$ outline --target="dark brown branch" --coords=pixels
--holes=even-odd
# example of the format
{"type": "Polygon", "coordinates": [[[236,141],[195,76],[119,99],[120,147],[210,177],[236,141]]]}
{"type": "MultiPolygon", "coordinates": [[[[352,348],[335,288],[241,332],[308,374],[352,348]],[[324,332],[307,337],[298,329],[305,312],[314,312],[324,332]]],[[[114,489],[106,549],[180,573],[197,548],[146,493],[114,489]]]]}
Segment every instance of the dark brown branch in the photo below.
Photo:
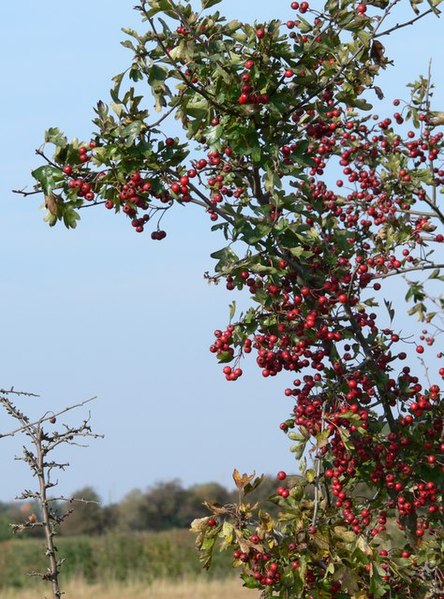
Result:
{"type": "MultiPolygon", "coordinates": [[[[350,306],[344,304],[344,310],[354,333],[362,348],[365,355],[369,361],[369,366],[373,365],[376,370],[377,367],[374,358],[373,353],[357,323],[350,306]]],[[[384,395],[385,389],[378,388],[382,407],[390,429],[393,433],[396,429],[395,421],[390,407],[384,395]]]]}
{"type": "Polygon", "coordinates": [[[26,192],[25,189],[20,190],[14,189],[13,188],[12,193],[23,195],[25,197],[37,194],[42,193],[42,190],[40,189],[35,189],[32,191],[26,192]]]}
{"type": "Polygon", "coordinates": [[[441,13],[437,8],[433,9],[431,8],[412,19],[408,21],[403,23],[399,23],[392,27],[376,35],[375,37],[380,37],[386,35],[388,35],[397,30],[414,24],[416,22],[426,16],[432,13],[436,14],[436,12],[441,13]]]}

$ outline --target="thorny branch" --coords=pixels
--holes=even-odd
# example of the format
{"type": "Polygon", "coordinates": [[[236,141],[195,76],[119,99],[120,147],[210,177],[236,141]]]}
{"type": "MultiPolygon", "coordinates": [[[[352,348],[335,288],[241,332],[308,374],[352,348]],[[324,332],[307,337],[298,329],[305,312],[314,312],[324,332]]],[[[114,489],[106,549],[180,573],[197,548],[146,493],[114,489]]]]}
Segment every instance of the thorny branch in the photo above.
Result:
{"type": "MultiPolygon", "coordinates": [[[[24,522],[11,525],[13,532],[18,533],[28,529],[39,527],[44,530],[46,544],[45,551],[49,566],[45,572],[30,572],[29,576],[37,576],[50,583],[53,599],[60,599],[64,593],[61,589],[59,577],[63,559],[58,559],[58,551],[53,539],[57,534],[57,527],[73,510],[69,510],[60,516],[51,509],[51,504],[58,499],[48,497],[48,490],[58,484],[51,481],[51,473],[54,468],[64,470],[68,464],[48,460],[47,457],[50,452],[62,443],[75,444],[75,439],[83,437],[91,437],[96,438],[104,436],[93,433],[89,425],[90,415],[77,427],[63,425],[65,430],[61,433],[57,431],[46,432],[42,425],[46,423],[55,424],[58,416],[91,402],[95,397],[89,399],[67,407],[55,413],[46,412],[41,418],[33,422],[6,396],[11,393],[18,395],[32,395],[34,394],[15,392],[12,387],[9,391],[1,390],[0,403],[10,415],[20,423],[19,427],[9,433],[0,435],[0,438],[15,435],[20,432],[31,438],[33,449],[23,447],[23,455],[20,459],[27,463],[33,476],[38,480],[38,489],[34,491],[25,489],[19,498],[36,500],[40,510],[40,520],[34,514],[24,522]]],[[[73,498],[66,500],[62,495],[61,499],[71,502],[86,502],[86,500],[73,498]]]]}

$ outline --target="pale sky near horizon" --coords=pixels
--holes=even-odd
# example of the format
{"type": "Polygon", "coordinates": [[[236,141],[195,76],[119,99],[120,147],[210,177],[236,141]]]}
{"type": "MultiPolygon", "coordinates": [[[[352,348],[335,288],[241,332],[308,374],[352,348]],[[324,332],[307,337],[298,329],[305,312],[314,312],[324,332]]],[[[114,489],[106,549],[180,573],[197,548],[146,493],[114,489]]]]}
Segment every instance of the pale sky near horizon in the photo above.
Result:
{"type": "MultiPolygon", "coordinates": [[[[147,235],[137,235],[125,219],[100,208],[84,211],[76,232],[44,224],[40,198],[22,198],[10,192],[31,182],[30,171],[40,164],[33,150],[42,143],[45,128],[58,125],[70,137],[88,138],[95,102],[107,99],[112,76],[125,68],[131,54],[120,46],[122,25],[142,29],[131,0],[97,0],[81,3],[23,0],[19,3],[4,3],[0,9],[3,86],[0,115],[3,140],[0,149],[0,238],[3,244],[2,289],[0,296],[2,373],[0,386],[40,393],[41,398],[16,400],[25,412],[37,415],[98,395],[91,405],[92,427],[106,438],[91,442],[89,448],[72,448],[59,456],[72,464],[60,477],[60,493],[67,495],[87,484],[94,486],[105,502],[116,501],[133,488],[144,488],[161,480],[180,478],[185,485],[215,480],[231,487],[231,470],[270,472],[297,470],[287,440],[278,427],[293,407],[283,393],[292,376],[263,380],[252,356],[243,366],[246,375],[234,384],[225,382],[220,366],[208,351],[214,329],[225,327],[232,294],[204,282],[203,273],[213,268],[209,253],[223,246],[223,240],[210,233],[208,217],[191,207],[173,211],[167,222],[168,239],[158,244],[147,235]]],[[[396,66],[384,72],[380,85],[386,93],[388,111],[392,111],[388,101],[397,96],[408,98],[405,84],[427,71],[429,60],[433,56],[437,109],[444,109],[444,73],[442,67],[443,21],[430,16],[411,28],[406,28],[383,41],[396,66]]],[[[1,501],[7,501],[34,483],[24,465],[12,459],[20,452],[21,438],[0,440],[1,501]]],[[[217,7],[231,18],[251,21],[294,17],[287,0],[244,2],[225,0],[217,7]]],[[[0,411],[0,433],[15,427],[0,411]]],[[[407,1],[403,0],[403,19],[414,16],[407,1]]],[[[72,419],[79,422],[88,411],[81,408],[72,419]]]]}

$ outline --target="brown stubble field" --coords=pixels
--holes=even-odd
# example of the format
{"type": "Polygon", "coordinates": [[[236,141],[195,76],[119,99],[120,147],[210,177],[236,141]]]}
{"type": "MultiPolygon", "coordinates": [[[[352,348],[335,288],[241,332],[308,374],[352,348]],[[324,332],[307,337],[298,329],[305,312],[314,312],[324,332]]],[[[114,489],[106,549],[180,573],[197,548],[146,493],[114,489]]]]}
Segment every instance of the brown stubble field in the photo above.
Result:
{"type": "MultiPolygon", "coordinates": [[[[139,583],[101,585],[89,585],[81,581],[71,581],[66,585],[64,599],[249,599],[259,599],[260,593],[242,588],[242,582],[238,579],[228,579],[226,580],[200,581],[185,580],[181,582],[170,583],[166,581],[160,581],[148,586],[143,586],[139,583]]],[[[50,599],[49,589],[42,584],[34,586],[32,589],[0,590],[0,599],[50,599]]]]}

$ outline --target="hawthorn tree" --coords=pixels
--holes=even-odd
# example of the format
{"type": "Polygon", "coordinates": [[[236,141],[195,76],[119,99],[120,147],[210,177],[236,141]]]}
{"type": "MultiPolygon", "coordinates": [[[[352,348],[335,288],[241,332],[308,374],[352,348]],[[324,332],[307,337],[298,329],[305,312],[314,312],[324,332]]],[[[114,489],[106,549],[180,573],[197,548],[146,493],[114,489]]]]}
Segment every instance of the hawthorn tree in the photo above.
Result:
{"type": "Polygon", "coordinates": [[[227,20],[212,8],[221,0],[201,0],[201,7],[174,0],[141,0],[137,7],[144,24],[142,33],[125,28],[128,39],[122,43],[133,54],[129,69],[115,77],[110,103],[98,102],[92,137],[87,142],[69,141],[56,127],[46,131],[45,142],[56,147],[50,156],[44,146],[38,151],[45,163],[32,173],[37,182],[31,193],[44,193],[48,224],[76,228],[81,208],[94,205],[123,215],[138,234],[149,228],[154,241],[166,237],[160,222],[179,205],[191,204],[207,212],[212,229],[223,233],[227,245],[212,256],[216,261],[212,282],[225,281],[228,290],[245,290],[252,306],[238,316],[232,303],[228,327],[215,331],[211,350],[222,365],[226,379],[233,382],[242,375],[240,361],[252,352],[264,378],[287,373],[292,381],[284,391],[295,406],[279,427],[288,435],[303,478],[278,472],[279,485],[272,499],[279,507],[279,516],[271,516],[264,505],[250,504],[247,496],[262,479],[234,473],[240,501],[231,505],[207,504],[212,514],[193,523],[203,563],[208,567],[216,541],[233,551],[234,567],[240,567],[245,586],[263,590],[263,597],[297,598],[444,597],[442,553],[443,411],[439,382],[444,376],[444,367],[432,368],[422,360],[442,329],[443,300],[436,295],[436,282],[441,282],[444,212],[440,194],[444,188],[442,113],[433,111],[431,76],[412,82],[409,101],[394,100],[394,113],[382,118],[374,112],[373,103],[384,96],[376,76],[392,64],[382,41],[403,33],[419,19],[437,16],[439,0],[429,0],[425,8],[415,0],[327,0],[323,6],[291,2],[288,22],[248,23],[227,20]],[[384,283],[391,276],[404,280],[407,304],[400,321],[391,301],[384,297],[384,283]],[[166,136],[163,125],[174,117],[182,127],[176,138],[166,136]],[[422,333],[407,322],[412,319],[421,321],[422,333]],[[153,98],[155,117],[147,106],[153,98]]]}

